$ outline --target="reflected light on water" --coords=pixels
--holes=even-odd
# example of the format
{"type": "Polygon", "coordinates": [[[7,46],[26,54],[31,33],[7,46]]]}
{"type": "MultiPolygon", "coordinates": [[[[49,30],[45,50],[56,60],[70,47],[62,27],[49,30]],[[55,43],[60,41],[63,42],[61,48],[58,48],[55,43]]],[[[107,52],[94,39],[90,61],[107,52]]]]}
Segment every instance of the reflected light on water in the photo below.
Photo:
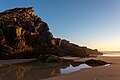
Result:
{"type": "MultiPolygon", "coordinates": [[[[95,64],[91,64],[78,62],[69,62],[53,63],[39,63],[34,61],[32,62],[23,63],[13,64],[9,64],[0,66],[0,80],[39,80],[55,76],[66,74],[73,72],[78,71],[81,69],[88,68],[93,68],[91,67],[96,65],[95,64]]],[[[111,64],[105,64],[107,65],[102,65],[104,66],[108,66],[111,64]]],[[[97,63],[96,66],[98,66],[97,63]]]]}
{"type": "Polygon", "coordinates": [[[73,67],[70,63],[70,66],[64,69],[60,69],[61,73],[62,74],[66,74],[77,71],[84,68],[92,68],[92,67],[86,64],[81,64],[78,66],[73,67]]]}
{"type": "Polygon", "coordinates": [[[106,53],[101,56],[103,56],[114,57],[120,57],[120,53],[106,53]]]}

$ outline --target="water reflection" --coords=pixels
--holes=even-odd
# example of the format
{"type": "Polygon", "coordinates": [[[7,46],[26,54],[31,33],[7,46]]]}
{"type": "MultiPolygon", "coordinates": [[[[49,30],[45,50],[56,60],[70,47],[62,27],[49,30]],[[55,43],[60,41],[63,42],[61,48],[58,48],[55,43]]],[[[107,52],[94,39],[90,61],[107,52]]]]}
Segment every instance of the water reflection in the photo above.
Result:
{"type": "Polygon", "coordinates": [[[23,63],[15,64],[6,65],[0,66],[0,80],[38,80],[46,78],[55,76],[63,74],[65,74],[77,71],[83,68],[92,68],[86,64],[82,64],[78,62],[71,62],[55,63],[38,63],[34,61],[34,62],[23,63]]]}
{"type": "Polygon", "coordinates": [[[86,64],[80,64],[79,66],[75,66],[75,67],[70,64],[70,66],[66,68],[62,69],[60,69],[61,73],[62,74],[66,74],[77,71],[84,68],[92,68],[92,67],[86,64]]]}
{"type": "Polygon", "coordinates": [[[69,72],[69,73],[80,69],[81,68],[82,68],[86,65],[84,64],[81,66],[80,63],[73,63],[69,62],[63,63],[43,63],[29,62],[31,63],[26,63],[16,64],[6,65],[0,66],[0,80],[38,80],[50,77],[55,76],[62,74],[65,74],[69,72]]]}

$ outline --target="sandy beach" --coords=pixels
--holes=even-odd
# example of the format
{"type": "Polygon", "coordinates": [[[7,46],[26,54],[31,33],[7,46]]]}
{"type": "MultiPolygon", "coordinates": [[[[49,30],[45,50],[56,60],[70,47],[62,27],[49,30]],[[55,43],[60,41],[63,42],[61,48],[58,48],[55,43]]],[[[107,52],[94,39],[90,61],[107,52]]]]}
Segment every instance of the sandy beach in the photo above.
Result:
{"type": "Polygon", "coordinates": [[[44,67],[45,67],[45,63],[44,65],[41,65],[38,63],[31,64],[25,63],[24,64],[21,62],[28,62],[33,60],[35,59],[24,59],[8,60],[0,60],[1,69],[0,70],[0,80],[119,80],[120,78],[120,57],[107,57],[103,56],[105,57],[91,58],[82,58],[82,59],[80,58],[66,57],[66,59],[71,59],[77,61],[83,61],[92,59],[105,61],[109,63],[113,63],[108,66],[99,66],[91,68],[82,69],[78,71],[67,74],[61,75],[59,69],[60,66],[55,66],[55,64],[48,63],[50,64],[48,65],[52,67],[48,67],[47,68],[48,64],[46,64],[47,65],[45,69],[44,67]],[[23,64],[17,64],[5,66],[4,67],[3,69],[2,66],[4,64],[12,64],[15,63],[21,63],[23,64]],[[58,76],[50,77],[51,75],[55,75],[57,72],[58,76]],[[43,68],[41,67],[40,69],[40,66],[43,66],[43,68]],[[11,77],[11,78],[8,77],[12,76],[11,77]],[[53,64],[53,68],[52,66],[53,64]],[[50,78],[47,78],[48,77],[50,78]]]}
{"type": "MultiPolygon", "coordinates": [[[[83,69],[69,74],[57,76],[45,79],[42,80],[120,80],[120,57],[100,57],[98,58],[91,58],[93,59],[107,61],[105,62],[113,63],[111,65],[107,66],[101,66],[85,69],[83,69]]],[[[87,59],[89,59],[88,57],[87,59]]]]}

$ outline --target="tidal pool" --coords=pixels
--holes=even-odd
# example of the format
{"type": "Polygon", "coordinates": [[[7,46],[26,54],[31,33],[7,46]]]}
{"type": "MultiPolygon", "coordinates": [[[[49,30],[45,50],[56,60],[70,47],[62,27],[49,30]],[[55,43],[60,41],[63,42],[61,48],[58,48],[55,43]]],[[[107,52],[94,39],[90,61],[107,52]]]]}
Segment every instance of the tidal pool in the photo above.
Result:
{"type": "Polygon", "coordinates": [[[88,68],[92,68],[92,67],[86,64],[81,64],[77,66],[74,66],[70,64],[69,66],[63,69],[60,69],[61,73],[62,74],[66,74],[77,71],[81,69],[88,68]]]}
{"type": "Polygon", "coordinates": [[[53,63],[39,63],[35,61],[31,61],[33,62],[29,62],[14,64],[9,64],[1,65],[0,68],[0,80],[38,80],[47,78],[60,75],[66,74],[77,71],[84,68],[92,68],[91,64],[89,67],[89,65],[78,62],[69,62],[53,63]]]}

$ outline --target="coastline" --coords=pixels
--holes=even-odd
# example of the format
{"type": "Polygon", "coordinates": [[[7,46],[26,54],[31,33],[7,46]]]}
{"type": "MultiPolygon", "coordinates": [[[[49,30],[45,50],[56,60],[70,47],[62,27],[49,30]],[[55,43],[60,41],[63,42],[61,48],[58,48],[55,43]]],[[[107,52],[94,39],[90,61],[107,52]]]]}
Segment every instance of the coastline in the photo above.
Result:
{"type": "MultiPolygon", "coordinates": [[[[101,66],[85,69],[83,69],[69,74],[57,76],[49,78],[43,79],[41,80],[119,80],[120,78],[120,69],[119,71],[120,65],[120,57],[104,57],[103,56],[96,58],[92,58],[93,59],[97,60],[101,60],[105,61],[109,63],[113,63],[111,65],[107,66],[101,66]]],[[[91,59],[91,58],[90,58],[86,58],[82,60],[91,59]]],[[[79,59],[81,60],[83,59],[79,59]]]]}

